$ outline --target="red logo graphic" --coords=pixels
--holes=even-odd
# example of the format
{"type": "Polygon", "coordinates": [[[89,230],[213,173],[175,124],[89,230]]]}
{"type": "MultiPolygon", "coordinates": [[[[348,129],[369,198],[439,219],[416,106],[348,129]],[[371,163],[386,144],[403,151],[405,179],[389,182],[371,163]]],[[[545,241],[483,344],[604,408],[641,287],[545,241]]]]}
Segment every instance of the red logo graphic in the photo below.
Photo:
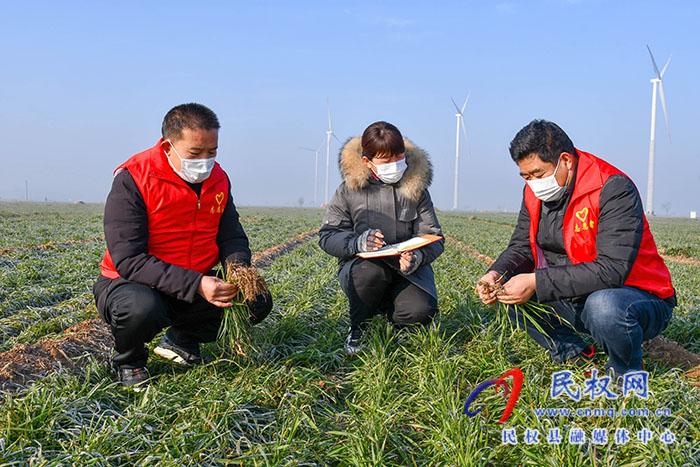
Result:
{"type": "Polygon", "coordinates": [[[469,412],[469,406],[478,396],[482,392],[488,387],[495,385],[496,393],[498,393],[498,386],[504,386],[504,394],[503,399],[509,398],[505,409],[498,423],[502,424],[509,418],[517,402],[523,383],[523,372],[517,367],[515,367],[506,372],[499,378],[486,381],[477,386],[468,397],[464,407],[464,412],[470,417],[476,416],[482,410],[481,408],[473,412],[469,412]],[[512,391],[509,390],[508,384],[505,380],[508,376],[512,376],[512,391]]]}

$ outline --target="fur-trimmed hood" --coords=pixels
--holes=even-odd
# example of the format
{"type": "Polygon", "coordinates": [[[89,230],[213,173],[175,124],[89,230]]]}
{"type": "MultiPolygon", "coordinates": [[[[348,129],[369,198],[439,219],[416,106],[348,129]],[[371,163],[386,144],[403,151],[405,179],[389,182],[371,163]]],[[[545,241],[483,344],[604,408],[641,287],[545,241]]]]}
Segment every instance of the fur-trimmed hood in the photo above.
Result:
{"type": "MultiPolygon", "coordinates": [[[[404,197],[413,201],[418,201],[424,190],[430,186],[433,174],[432,165],[426,152],[404,138],[406,163],[408,167],[400,181],[396,185],[398,193],[404,197]]],[[[353,137],[346,142],[341,150],[339,157],[339,168],[347,187],[355,191],[364,190],[372,177],[372,173],[362,160],[361,137],[353,137]]]]}

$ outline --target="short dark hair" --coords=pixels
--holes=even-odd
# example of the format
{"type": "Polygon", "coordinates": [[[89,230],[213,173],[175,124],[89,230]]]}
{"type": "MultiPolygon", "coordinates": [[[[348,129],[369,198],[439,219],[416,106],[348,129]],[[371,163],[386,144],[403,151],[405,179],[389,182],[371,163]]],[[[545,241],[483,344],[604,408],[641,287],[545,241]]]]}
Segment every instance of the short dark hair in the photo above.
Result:
{"type": "Polygon", "coordinates": [[[217,130],[220,128],[219,120],[214,112],[206,106],[195,103],[185,103],[172,108],[164,117],[161,130],[163,138],[173,141],[177,141],[182,138],[182,131],[186,128],[190,129],[217,130]]]}
{"type": "Polygon", "coordinates": [[[396,127],[388,122],[378,121],[368,126],[363,133],[361,140],[362,152],[364,156],[371,160],[378,155],[382,156],[387,155],[396,156],[405,152],[405,147],[402,135],[396,127]]]}
{"type": "Polygon", "coordinates": [[[562,152],[566,152],[576,157],[576,150],[570,138],[559,126],[552,122],[540,119],[532,121],[518,132],[510,144],[509,150],[512,158],[516,163],[536,153],[542,161],[556,164],[562,152]]]}

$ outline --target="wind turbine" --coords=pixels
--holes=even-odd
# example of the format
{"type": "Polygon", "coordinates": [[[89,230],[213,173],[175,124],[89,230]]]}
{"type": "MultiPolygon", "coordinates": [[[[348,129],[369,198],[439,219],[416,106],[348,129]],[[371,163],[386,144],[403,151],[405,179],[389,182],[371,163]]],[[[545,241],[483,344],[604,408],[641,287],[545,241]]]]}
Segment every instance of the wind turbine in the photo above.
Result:
{"type": "Polygon", "coordinates": [[[328,195],[329,181],[330,150],[330,140],[332,135],[336,140],[340,141],[334,133],[332,127],[330,108],[329,100],[327,100],[328,110],[328,118],[329,128],[326,132],[327,136],[326,149],[326,163],[325,186],[325,204],[328,205],[329,199],[328,195]]]}
{"type": "Polygon", "coordinates": [[[319,152],[324,143],[323,140],[317,149],[313,149],[305,147],[300,147],[300,149],[310,151],[315,153],[315,172],[314,179],[314,205],[318,205],[317,199],[318,177],[318,158],[319,152]]]}
{"type": "Polygon", "coordinates": [[[671,54],[662,70],[660,73],[653,55],[648,45],[647,46],[656,76],[650,80],[653,85],[651,120],[650,145],[649,156],[648,182],[646,206],[646,211],[647,215],[653,215],[654,173],[655,141],[656,113],[657,89],[659,90],[669,141],[671,141],[670,131],[665,101],[663,86],[663,77],[671,58],[671,54]]]}
{"type": "Polygon", "coordinates": [[[467,134],[464,122],[463,113],[466,107],[471,92],[470,90],[467,97],[465,100],[461,110],[453,99],[451,99],[454,106],[457,112],[455,115],[457,118],[456,141],[455,171],[454,189],[453,210],[456,210],[458,205],[459,168],[459,154],[460,132],[460,126],[464,134],[465,140],[465,144],[467,144],[467,134]]]}

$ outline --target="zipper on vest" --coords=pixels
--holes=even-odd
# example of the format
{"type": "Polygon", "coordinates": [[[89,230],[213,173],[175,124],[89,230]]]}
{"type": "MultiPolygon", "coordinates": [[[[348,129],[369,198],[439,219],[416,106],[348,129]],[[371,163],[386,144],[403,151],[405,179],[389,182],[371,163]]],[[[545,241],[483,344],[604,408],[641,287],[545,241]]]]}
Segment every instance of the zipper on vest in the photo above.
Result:
{"type": "Polygon", "coordinates": [[[200,209],[201,204],[201,200],[198,196],[197,201],[197,211],[195,211],[193,218],[193,226],[192,231],[190,235],[190,241],[188,259],[188,269],[192,269],[192,252],[194,248],[195,233],[197,229],[197,218],[198,214],[197,213],[200,209]]]}

